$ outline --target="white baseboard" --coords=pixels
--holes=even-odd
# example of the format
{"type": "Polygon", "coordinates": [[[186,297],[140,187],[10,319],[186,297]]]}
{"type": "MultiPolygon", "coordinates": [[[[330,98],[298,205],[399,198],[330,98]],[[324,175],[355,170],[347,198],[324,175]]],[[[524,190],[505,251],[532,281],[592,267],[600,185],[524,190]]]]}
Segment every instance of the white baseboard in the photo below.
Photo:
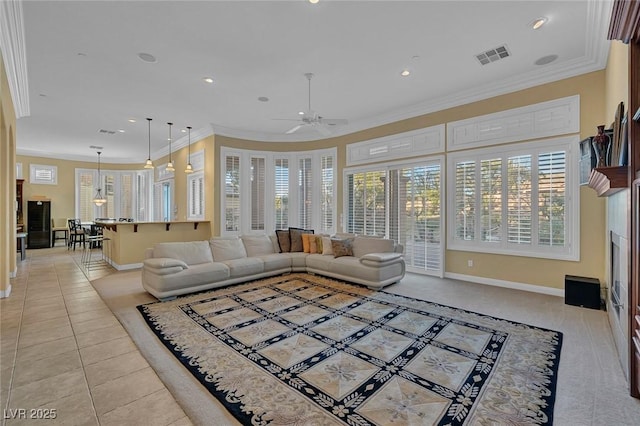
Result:
{"type": "Polygon", "coordinates": [[[564,297],[564,290],[560,289],[523,283],[495,279],[462,274],[457,273],[445,272],[444,277],[459,280],[494,286],[519,290],[556,296],[560,297],[564,297]]]}
{"type": "Polygon", "coordinates": [[[119,271],[137,269],[142,268],[143,264],[144,263],[137,263],[127,264],[121,265],[116,263],[109,259],[107,259],[107,262],[117,270],[119,271]]]}
{"type": "Polygon", "coordinates": [[[0,298],[6,298],[10,296],[12,288],[13,287],[9,284],[8,288],[5,290],[0,290],[0,298]]]}

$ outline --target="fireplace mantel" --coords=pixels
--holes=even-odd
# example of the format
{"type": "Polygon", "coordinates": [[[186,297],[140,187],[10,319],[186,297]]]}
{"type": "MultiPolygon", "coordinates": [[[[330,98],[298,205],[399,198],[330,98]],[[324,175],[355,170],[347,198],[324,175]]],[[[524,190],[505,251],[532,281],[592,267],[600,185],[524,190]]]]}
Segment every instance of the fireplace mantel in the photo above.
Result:
{"type": "Polygon", "coordinates": [[[616,166],[614,167],[610,167],[594,168],[591,172],[589,179],[588,186],[592,188],[596,191],[598,196],[609,196],[626,188],[628,188],[628,166],[616,166]]]}

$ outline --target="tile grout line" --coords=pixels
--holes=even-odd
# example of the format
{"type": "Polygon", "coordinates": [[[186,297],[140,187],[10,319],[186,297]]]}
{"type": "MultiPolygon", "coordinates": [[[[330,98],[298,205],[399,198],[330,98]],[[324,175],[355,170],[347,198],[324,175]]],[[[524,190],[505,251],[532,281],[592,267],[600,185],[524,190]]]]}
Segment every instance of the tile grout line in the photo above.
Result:
{"type": "MultiPolygon", "coordinates": [[[[11,401],[14,380],[18,354],[18,346],[22,330],[23,319],[26,301],[26,294],[29,284],[29,280],[30,268],[27,268],[26,275],[24,291],[24,295],[21,306],[20,319],[18,325],[18,332],[15,340],[14,355],[13,360],[7,393],[7,401],[5,406],[3,412],[2,426],[6,425],[6,420],[5,410],[9,409],[11,401]]],[[[30,263],[30,258],[26,260],[30,263]]]]}
{"type": "MultiPolygon", "coordinates": [[[[71,329],[73,333],[73,337],[76,345],[76,349],[81,366],[85,385],[88,392],[89,397],[91,401],[91,405],[94,416],[98,425],[100,425],[100,420],[98,416],[92,392],[88,382],[85,365],[80,351],[79,343],[77,339],[77,334],[70,317],[70,313],[68,308],[66,295],[62,292],[62,288],[60,287],[61,292],[67,313],[67,317],[69,321],[71,329]]],[[[72,257],[77,268],[80,269],[89,282],[89,279],[84,272],[77,264],[73,255],[72,257]]],[[[54,268],[56,271],[56,275],[59,287],[60,285],[60,278],[58,274],[58,271],[55,267],[55,261],[54,264],[54,268]]]]}

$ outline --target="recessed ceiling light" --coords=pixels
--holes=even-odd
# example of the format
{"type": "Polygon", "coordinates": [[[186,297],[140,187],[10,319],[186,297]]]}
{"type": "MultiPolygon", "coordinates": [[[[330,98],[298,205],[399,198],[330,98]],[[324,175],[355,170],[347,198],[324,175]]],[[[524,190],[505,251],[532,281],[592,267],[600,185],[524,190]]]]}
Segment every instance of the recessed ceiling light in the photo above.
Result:
{"type": "Polygon", "coordinates": [[[213,78],[209,77],[206,77],[202,79],[205,81],[205,82],[210,84],[214,82],[213,78]]]}
{"type": "Polygon", "coordinates": [[[544,17],[540,17],[532,21],[530,25],[531,25],[532,29],[536,30],[540,28],[548,22],[548,18],[544,17]]]}
{"type": "Polygon", "coordinates": [[[304,115],[305,114],[304,111],[300,111],[299,110],[298,115],[304,115]]]}
{"type": "Polygon", "coordinates": [[[269,98],[264,96],[257,97],[258,101],[263,102],[268,102],[269,100],[269,98]]]}
{"type": "Polygon", "coordinates": [[[142,52],[137,55],[142,61],[149,63],[156,63],[157,61],[157,59],[151,54],[142,52]]]}
{"type": "Polygon", "coordinates": [[[118,131],[119,133],[123,133],[126,131],[123,129],[119,129],[118,131]]]}
{"type": "Polygon", "coordinates": [[[182,133],[186,133],[186,130],[185,129],[181,129],[181,130],[182,133]]]}
{"type": "Polygon", "coordinates": [[[406,69],[402,71],[401,71],[400,75],[404,77],[406,77],[410,75],[412,73],[408,70],[406,69]]]}
{"type": "Polygon", "coordinates": [[[535,61],[535,65],[545,65],[550,63],[558,59],[558,55],[554,54],[550,55],[544,56],[535,61]]]}
{"type": "Polygon", "coordinates": [[[137,122],[135,121],[137,120],[130,118],[132,119],[128,119],[128,122],[133,123],[137,122]]]}
{"type": "Polygon", "coordinates": [[[318,0],[307,0],[310,1],[308,2],[312,4],[316,4],[320,1],[318,0]]]}

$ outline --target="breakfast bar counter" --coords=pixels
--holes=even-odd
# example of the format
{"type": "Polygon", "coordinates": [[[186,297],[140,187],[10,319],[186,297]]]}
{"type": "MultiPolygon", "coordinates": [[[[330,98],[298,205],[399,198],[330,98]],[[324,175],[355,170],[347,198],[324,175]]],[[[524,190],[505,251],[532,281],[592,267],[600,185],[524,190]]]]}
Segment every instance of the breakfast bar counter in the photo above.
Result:
{"type": "Polygon", "coordinates": [[[201,241],[211,239],[211,227],[209,221],[183,221],[137,222],[96,221],[96,224],[102,225],[105,239],[109,238],[108,262],[115,268],[119,270],[141,268],[146,248],[153,247],[155,243],[166,242],[189,241],[201,241]]]}

